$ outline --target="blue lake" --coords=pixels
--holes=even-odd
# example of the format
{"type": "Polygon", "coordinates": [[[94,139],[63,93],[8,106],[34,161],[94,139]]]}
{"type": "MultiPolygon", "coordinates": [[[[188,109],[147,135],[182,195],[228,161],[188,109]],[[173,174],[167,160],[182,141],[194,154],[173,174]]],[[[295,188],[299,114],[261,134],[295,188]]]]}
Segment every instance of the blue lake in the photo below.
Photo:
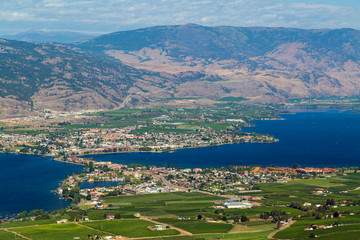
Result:
{"type": "Polygon", "coordinates": [[[36,209],[54,210],[57,209],[65,208],[70,204],[67,201],[59,199],[58,196],[50,191],[57,189],[60,182],[70,174],[76,172],[82,172],[83,168],[80,166],[54,161],[49,157],[45,158],[40,156],[11,154],[0,154],[0,216],[12,214],[21,212],[25,210],[29,211],[36,209]]]}
{"type": "MultiPolygon", "coordinates": [[[[273,144],[238,144],[179,150],[172,153],[131,153],[88,156],[98,161],[110,161],[127,164],[132,163],[138,163],[148,165],[175,165],[182,168],[207,167],[218,167],[232,165],[258,165],[267,166],[272,164],[280,166],[292,166],[294,162],[304,166],[324,167],[329,166],[360,166],[360,115],[349,111],[328,110],[315,112],[311,109],[311,112],[299,112],[295,114],[281,115],[286,120],[255,121],[256,127],[243,130],[272,134],[281,141],[273,144]]],[[[65,208],[70,204],[59,198],[50,191],[55,190],[63,179],[73,172],[81,172],[83,167],[54,161],[49,158],[44,158],[40,156],[7,154],[0,154],[0,215],[17,213],[26,210],[40,209],[51,210],[65,208]]],[[[88,183],[84,183],[81,188],[84,188],[118,183],[100,183],[100,185],[88,183]]]]}
{"type": "Polygon", "coordinates": [[[100,182],[88,182],[86,181],[80,184],[80,188],[83,189],[99,187],[112,187],[119,186],[117,185],[121,182],[110,181],[106,182],[108,181],[100,182]]]}
{"type": "Polygon", "coordinates": [[[267,133],[272,135],[279,139],[279,142],[271,144],[250,144],[252,143],[227,145],[212,147],[188,149],[178,150],[172,153],[130,153],[102,155],[91,155],[96,161],[109,161],[126,164],[132,163],[136,163],[148,165],[168,165],[177,166],[181,168],[208,167],[217,167],[233,165],[255,165],[268,166],[272,164],[279,166],[291,166],[295,163],[305,166],[325,167],[332,166],[359,166],[360,154],[360,115],[350,111],[334,110],[320,110],[312,109],[307,111],[303,110],[294,114],[285,114],[281,116],[286,120],[254,121],[256,127],[243,129],[250,132],[267,133]]]}

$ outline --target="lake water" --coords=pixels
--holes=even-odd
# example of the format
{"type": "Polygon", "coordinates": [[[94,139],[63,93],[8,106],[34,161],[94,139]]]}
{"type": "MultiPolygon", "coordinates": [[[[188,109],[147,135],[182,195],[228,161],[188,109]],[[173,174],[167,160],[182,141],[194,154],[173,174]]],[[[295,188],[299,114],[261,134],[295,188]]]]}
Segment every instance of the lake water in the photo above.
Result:
{"type": "Polygon", "coordinates": [[[113,187],[118,186],[120,182],[112,181],[96,182],[88,182],[86,181],[82,183],[81,182],[80,187],[81,189],[85,189],[99,187],[113,187]]]}
{"type": "MultiPolygon", "coordinates": [[[[349,111],[328,110],[313,112],[301,112],[294,114],[288,114],[281,116],[287,120],[255,121],[257,126],[253,128],[247,128],[246,131],[272,134],[281,141],[273,144],[238,144],[179,150],[172,153],[130,153],[89,156],[99,161],[110,161],[127,164],[132,163],[138,163],[148,165],[175,165],[182,168],[207,167],[218,167],[232,165],[258,165],[267,166],[272,164],[280,166],[292,166],[294,162],[304,166],[324,167],[329,166],[359,166],[360,154],[360,115],[349,111]]],[[[81,172],[83,167],[54,161],[49,158],[44,158],[39,156],[8,154],[0,154],[0,215],[17,213],[26,210],[40,209],[51,210],[65,208],[70,204],[64,200],[60,200],[51,190],[55,190],[63,179],[73,172],[81,172]]],[[[83,183],[82,188],[112,184],[118,184],[105,182],[99,185],[88,183],[83,183]]]]}
{"type": "Polygon", "coordinates": [[[35,209],[40,209],[51,210],[65,208],[69,205],[69,202],[61,199],[51,191],[57,189],[60,182],[70,174],[76,172],[81,172],[83,168],[80,166],[54,161],[49,157],[45,158],[40,156],[12,154],[0,154],[0,216],[12,214],[21,212],[25,210],[29,211],[35,209]]]}
{"type": "Polygon", "coordinates": [[[172,153],[131,153],[100,155],[91,155],[96,161],[109,161],[126,164],[132,163],[136,163],[148,165],[166,165],[177,166],[181,168],[191,168],[198,167],[202,168],[211,167],[217,167],[233,165],[255,165],[268,166],[272,164],[279,166],[287,166],[291,167],[295,163],[305,166],[325,167],[332,166],[359,166],[360,154],[360,115],[350,111],[332,110],[318,110],[312,109],[307,111],[303,110],[294,114],[285,114],[281,116],[286,120],[254,121],[256,127],[243,129],[246,131],[271,134],[281,141],[271,144],[257,144],[251,143],[226,145],[210,147],[178,150],[172,153]]]}

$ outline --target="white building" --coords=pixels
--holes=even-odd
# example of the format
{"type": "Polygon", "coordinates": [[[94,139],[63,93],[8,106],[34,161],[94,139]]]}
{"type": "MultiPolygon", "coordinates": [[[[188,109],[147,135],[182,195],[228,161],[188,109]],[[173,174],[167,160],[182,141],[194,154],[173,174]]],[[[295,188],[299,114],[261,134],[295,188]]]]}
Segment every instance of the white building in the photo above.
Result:
{"type": "Polygon", "coordinates": [[[227,208],[242,208],[240,209],[251,208],[252,206],[252,204],[247,202],[228,202],[224,204],[224,207],[227,208]]]}

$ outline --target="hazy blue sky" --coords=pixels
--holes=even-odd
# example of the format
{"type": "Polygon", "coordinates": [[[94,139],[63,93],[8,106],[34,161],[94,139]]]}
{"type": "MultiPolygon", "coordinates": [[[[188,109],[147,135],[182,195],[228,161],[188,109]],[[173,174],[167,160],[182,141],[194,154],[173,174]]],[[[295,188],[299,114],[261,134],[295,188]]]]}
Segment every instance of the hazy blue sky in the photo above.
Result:
{"type": "Polygon", "coordinates": [[[271,26],[303,28],[351,28],[360,29],[360,0],[0,0],[0,34],[7,34],[30,30],[66,30],[102,33],[133,29],[157,25],[171,25],[193,23],[210,26],[221,25],[244,26],[271,26]]]}

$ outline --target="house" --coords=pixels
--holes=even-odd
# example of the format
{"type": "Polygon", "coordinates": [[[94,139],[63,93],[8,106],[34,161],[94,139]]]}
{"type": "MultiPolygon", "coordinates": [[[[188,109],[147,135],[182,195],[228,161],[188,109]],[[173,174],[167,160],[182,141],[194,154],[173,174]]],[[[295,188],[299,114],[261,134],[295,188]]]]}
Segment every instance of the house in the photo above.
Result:
{"type": "Polygon", "coordinates": [[[115,215],[108,215],[105,217],[109,220],[111,220],[115,219],[115,215]]]}
{"type": "Polygon", "coordinates": [[[154,228],[159,231],[160,230],[166,230],[166,226],[164,225],[155,225],[154,228]]]}
{"type": "Polygon", "coordinates": [[[66,219],[62,219],[56,222],[58,224],[66,223],[69,221],[66,219]]]}
{"type": "Polygon", "coordinates": [[[103,237],[104,239],[108,240],[115,239],[113,236],[107,236],[103,237]]]}

